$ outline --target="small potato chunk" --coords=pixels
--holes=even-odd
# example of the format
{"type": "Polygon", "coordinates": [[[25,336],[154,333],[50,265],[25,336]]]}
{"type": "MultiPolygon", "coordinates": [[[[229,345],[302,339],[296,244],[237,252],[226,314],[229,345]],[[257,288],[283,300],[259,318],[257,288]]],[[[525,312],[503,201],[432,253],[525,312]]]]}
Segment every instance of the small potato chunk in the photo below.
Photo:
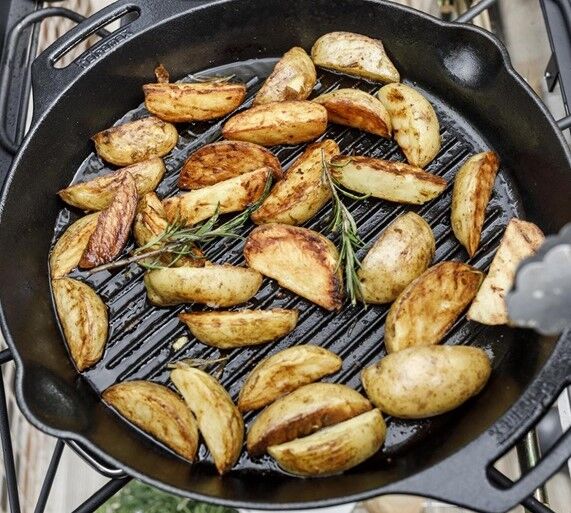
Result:
{"type": "Polygon", "coordinates": [[[107,129],[96,134],[92,138],[95,144],[97,153],[103,160],[118,166],[127,166],[156,157],[162,157],[170,152],[178,142],[178,133],[174,125],[165,122],[154,116],[150,116],[107,129]]]}
{"type": "Polygon", "coordinates": [[[201,342],[210,346],[225,349],[255,345],[270,342],[283,337],[294,329],[297,323],[298,315],[297,310],[277,309],[268,310],[250,310],[215,312],[195,312],[179,313],[179,319],[187,325],[194,336],[201,342]]]}
{"type": "Polygon", "coordinates": [[[467,319],[490,325],[499,325],[509,323],[508,315],[505,297],[512,287],[518,266],[523,259],[534,254],[544,241],[544,234],[535,224],[518,219],[512,218],[507,226],[486,278],[483,282],[467,314],[467,319]]]}
{"type": "Polygon", "coordinates": [[[377,95],[389,113],[391,120],[395,139],[410,164],[423,168],[433,160],[440,150],[441,143],[439,122],[433,107],[424,96],[411,87],[401,84],[389,84],[381,88],[377,95]]]}
{"type": "Polygon", "coordinates": [[[470,266],[462,263],[449,261],[440,263],[430,268],[407,286],[392,305],[386,320],[384,341],[388,352],[397,352],[412,346],[426,346],[438,344],[452,325],[474,298],[485,274],[470,266]]]}
{"type": "Polygon", "coordinates": [[[391,137],[392,129],[390,117],[388,111],[378,99],[371,95],[363,91],[356,89],[346,88],[323,94],[312,100],[324,106],[327,110],[329,122],[356,128],[363,131],[368,132],[387,138],[391,137]]]}
{"type": "Polygon", "coordinates": [[[83,210],[99,211],[108,208],[111,203],[124,176],[128,172],[133,176],[138,194],[142,195],[155,190],[165,174],[165,167],[162,159],[156,157],[101,176],[89,181],[73,185],[58,192],[59,196],[67,203],[83,210]]]}
{"type": "Polygon", "coordinates": [[[374,409],[333,426],[327,427],[311,435],[268,448],[268,453],[278,462],[279,466],[288,472],[303,476],[319,476],[336,474],[354,467],[376,453],[381,447],[385,439],[386,429],[385,423],[379,410],[374,409]]]}
{"type": "Polygon", "coordinates": [[[322,106],[310,101],[288,101],[286,102],[275,102],[259,105],[239,113],[228,120],[223,127],[222,133],[225,139],[245,141],[267,146],[286,144],[291,145],[311,141],[323,134],[327,127],[327,110],[322,106]]]}
{"type": "Polygon", "coordinates": [[[84,283],[68,278],[52,279],[52,289],[58,315],[70,353],[79,371],[83,371],[98,362],[101,358],[107,340],[108,330],[108,321],[107,308],[94,290],[84,283]]]}
{"type": "Polygon", "coordinates": [[[411,211],[398,218],[389,225],[377,240],[362,261],[358,274],[360,280],[365,302],[377,304],[393,302],[405,288],[428,268],[434,256],[435,250],[435,239],[430,227],[423,218],[411,211]]]}
{"type": "Polygon", "coordinates": [[[499,156],[493,152],[484,152],[473,156],[467,160],[457,173],[454,182],[452,201],[451,223],[455,236],[466,249],[471,258],[478,249],[487,206],[491,196],[495,179],[499,168],[499,156]]]}
{"type": "Polygon", "coordinates": [[[341,368],[342,360],[334,353],[318,346],[310,345],[298,345],[284,350],[261,361],[248,376],[240,392],[238,400],[238,409],[243,412],[259,409],[271,403],[277,399],[303,386],[318,380],[327,375],[335,373],[341,368]]]}
{"type": "Polygon", "coordinates": [[[171,373],[171,379],[196,417],[199,429],[212,456],[216,467],[220,475],[231,469],[241,453],[244,435],[244,424],[241,414],[233,403],[229,395],[216,379],[205,372],[195,368],[188,367],[175,369],[171,373]]]}
{"type": "Polygon", "coordinates": [[[198,189],[215,184],[264,167],[272,169],[274,180],[282,179],[282,169],[279,160],[269,151],[260,145],[239,141],[219,141],[202,147],[190,155],[183,166],[178,182],[179,189],[198,189]]]}
{"type": "Polygon", "coordinates": [[[325,383],[313,383],[301,387],[271,404],[262,411],[251,425],[247,438],[247,446],[249,454],[256,457],[265,453],[268,447],[281,444],[312,433],[324,427],[336,424],[370,410],[372,407],[368,400],[356,391],[344,385],[325,383]]]}
{"type": "Polygon", "coordinates": [[[339,154],[339,146],[332,140],[328,139],[321,142],[310,145],[304,152],[290,167],[285,175],[284,179],[277,183],[263,203],[251,216],[252,221],[257,224],[279,223],[297,225],[304,223],[313,217],[331,198],[331,190],[323,181],[323,157],[327,160],[339,154]]]}
{"type": "Polygon", "coordinates": [[[246,302],[254,296],[262,284],[262,275],[253,269],[228,265],[209,265],[201,268],[188,267],[168,268],[155,269],[145,274],[144,279],[149,301],[156,306],[167,306],[185,303],[202,303],[214,307],[227,307],[246,302]]]}
{"type": "Polygon", "coordinates": [[[438,176],[428,173],[417,167],[403,163],[361,156],[338,156],[331,159],[332,175],[345,187],[363,194],[369,194],[374,197],[400,203],[414,204],[419,205],[428,202],[443,193],[447,185],[447,181],[438,176]]]}
{"type": "Polygon", "coordinates": [[[347,32],[331,32],[320,37],[315,43],[311,52],[312,61],[320,67],[337,71],[351,75],[385,83],[401,81],[399,73],[387,55],[381,41],[363,35],[347,32]]]}
{"type": "Polygon", "coordinates": [[[343,289],[343,280],[340,267],[338,251],[332,242],[321,234],[308,229],[280,224],[272,224],[258,227],[251,232],[244,247],[244,254],[247,264],[264,275],[274,279],[282,286],[328,310],[338,310],[342,307],[343,289]]]}
{"type": "Polygon", "coordinates": [[[182,457],[192,462],[195,458],[198,446],[198,428],[197,423],[190,410],[181,398],[165,386],[153,382],[136,380],[120,383],[112,386],[105,390],[102,395],[104,400],[128,420],[166,445],[182,457]]]}
{"type": "Polygon", "coordinates": [[[383,412],[396,417],[410,419],[421,419],[441,414],[456,408],[470,398],[478,394],[486,384],[491,374],[491,363],[485,352],[481,348],[462,346],[430,346],[426,347],[413,347],[387,356],[374,365],[365,369],[362,373],[362,382],[369,399],[383,412]]]}

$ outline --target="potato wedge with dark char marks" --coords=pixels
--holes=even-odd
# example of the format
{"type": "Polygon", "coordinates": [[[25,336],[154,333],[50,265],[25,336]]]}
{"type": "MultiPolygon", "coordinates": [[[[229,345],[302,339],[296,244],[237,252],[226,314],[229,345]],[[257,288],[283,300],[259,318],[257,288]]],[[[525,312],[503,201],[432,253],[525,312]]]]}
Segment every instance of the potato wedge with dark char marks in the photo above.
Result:
{"type": "Polygon", "coordinates": [[[195,458],[198,446],[198,425],[189,408],[179,396],[166,387],[157,383],[139,380],[118,383],[106,389],[102,395],[104,400],[128,420],[163,443],[184,458],[192,462],[195,458]]]}

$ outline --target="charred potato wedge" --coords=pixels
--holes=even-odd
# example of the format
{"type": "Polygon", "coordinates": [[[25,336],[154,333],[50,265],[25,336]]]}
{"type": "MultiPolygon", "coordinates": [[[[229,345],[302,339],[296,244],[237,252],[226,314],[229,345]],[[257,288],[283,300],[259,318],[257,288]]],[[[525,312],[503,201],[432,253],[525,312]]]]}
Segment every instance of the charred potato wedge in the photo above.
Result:
{"type": "Polygon", "coordinates": [[[385,344],[388,352],[392,353],[414,346],[426,346],[438,344],[452,325],[474,298],[483,279],[483,273],[466,264],[451,261],[440,263],[430,268],[407,286],[392,305],[385,324],[385,344]]]}
{"type": "Polygon", "coordinates": [[[318,380],[325,376],[336,372],[341,368],[342,360],[332,352],[318,346],[310,345],[299,345],[284,350],[261,361],[248,376],[240,392],[238,400],[238,409],[243,412],[259,409],[271,403],[277,399],[303,386],[318,380]]]}
{"type": "Polygon", "coordinates": [[[390,224],[376,241],[363,260],[358,272],[363,294],[363,298],[366,303],[380,304],[394,301],[405,288],[428,268],[434,256],[435,250],[435,241],[433,233],[430,227],[423,218],[412,212],[408,212],[398,218],[390,224]]]}
{"type": "Polygon", "coordinates": [[[457,173],[454,182],[452,201],[451,223],[455,236],[466,249],[471,258],[478,249],[487,206],[491,196],[495,180],[499,167],[499,156],[493,152],[484,152],[473,156],[467,160],[457,173]]]}
{"type": "Polygon", "coordinates": [[[429,346],[410,348],[387,356],[374,365],[365,369],[362,373],[362,381],[368,397],[381,411],[396,417],[410,419],[421,419],[441,414],[456,408],[470,398],[478,394],[486,384],[491,374],[491,363],[485,352],[481,348],[462,346],[429,346]]]}
{"type": "Polygon", "coordinates": [[[178,141],[178,133],[174,125],[165,122],[154,116],[150,116],[107,129],[96,134],[92,138],[95,144],[97,154],[105,161],[118,166],[127,166],[156,157],[162,157],[170,152],[178,141]]]}
{"type": "Polygon", "coordinates": [[[310,101],[289,101],[285,102],[274,102],[256,106],[235,115],[226,122],[223,128],[222,133],[225,139],[245,141],[267,146],[286,144],[291,145],[311,141],[323,134],[327,127],[327,110],[322,106],[310,101]]]}
{"type": "Polygon", "coordinates": [[[381,41],[363,35],[347,32],[331,32],[320,37],[315,43],[311,51],[312,60],[317,66],[351,75],[385,83],[400,81],[400,74],[387,55],[381,41]]]}
{"type": "Polygon", "coordinates": [[[356,391],[344,385],[325,383],[313,383],[304,386],[279,399],[264,409],[253,422],[247,435],[247,448],[250,455],[259,456],[265,453],[268,447],[281,444],[312,433],[324,427],[339,423],[368,411],[372,408],[368,400],[356,391]]]}
{"type": "Polygon", "coordinates": [[[198,446],[198,428],[197,423],[191,411],[180,397],[165,386],[153,382],[136,380],[120,383],[112,386],[103,392],[103,399],[128,420],[163,443],[184,458],[192,462],[195,458],[198,446]]]}
{"type": "Polygon", "coordinates": [[[308,229],[280,224],[259,226],[248,235],[244,249],[244,256],[249,267],[277,281],[280,285],[328,310],[337,310],[341,308],[343,295],[343,282],[337,249],[329,239],[318,233],[308,229]]]}
{"type": "Polygon", "coordinates": [[[98,362],[102,355],[107,340],[108,330],[108,321],[107,308],[94,290],[84,283],[68,278],[52,280],[52,289],[58,315],[70,353],[79,371],[83,371],[98,362]]]}

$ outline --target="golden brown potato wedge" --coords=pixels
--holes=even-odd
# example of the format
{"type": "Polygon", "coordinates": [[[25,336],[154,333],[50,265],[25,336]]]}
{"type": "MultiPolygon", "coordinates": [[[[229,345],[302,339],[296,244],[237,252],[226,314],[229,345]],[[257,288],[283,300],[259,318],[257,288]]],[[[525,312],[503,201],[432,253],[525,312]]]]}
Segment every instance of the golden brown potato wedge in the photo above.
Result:
{"type": "Polygon", "coordinates": [[[303,48],[295,47],[285,53],[279,61],[256,95],[253,102],[253,106],[274,102],[293,100],[304,100],[308,98],[316,82],[316,72],[314,64],[303,48]]]}
{"type": "Polygon", "coordinates": [[[410,164],[423,168],[433,160],[440,150],[441,142],[439,122],[433,107],[423,95],[411,87],[403,84],[388,84],[379,90],[378,97],[389,113],[393,127],[394,139],[402,150],[410,164]]]}
{"type": "Polygon", "coordinates": [[[324,106],[327,110],[329,122],[356,128],[363,131],[368,132],[387,138],[391,137],[392,131],[392,127],[389,113],[382,103],[375,97],[361,90],[349,88],[344,88],[316,97],[314,101],[324,106]]]}
{"type": "Polygon", "coordinates": [[[285,102],[275,102],[256,106],[235,115],[226,122],[222,131],[224,139],[245,141],[267,146],[285,144],[297,144],[314,140],[325,132],[327,125],[327,110],[322,106],[310,101],[289,101],[285,102]]]}
{"type": "Polygon", "coordinates": [[[191,154],[183,166],[178,182],[179,189],[197,189],[215,184],[264,167],[271,168],[275,180],[281,179],[283,174],[280,162],[270,151],[259,145],[241,141],[220,141],[203,146],[195,152],[191,154]]]}
{"type": "Polygon", "coordinates": [[[248,376],[240,392],[238,400],[238,409],[243,412],[259,409],[271,403],[280,397],[308,384],[318,380],[325,376],[336,372],[341,368],[342,360],[334,353],[318,346],[310,345],[298,345],[284,350],[261,361],[248,376]]]}
{"type": "Polygon", "coordinates": [[[213,458],[219,474],[223,474],[232,468],[241,453],[244,435],[244,424],[241,414],[233,403],[229,395],[216,379],[203,371],[195,368],[188,367],[175,369],[171,373],[171,379],[196,417],[200,431],[213,458]]]}
{"type": "Polygon", "coordinates": [[[331,159],[331,171],[333,176],[346,188],[365,194],[369,194],[375,197],[395,202],[420,205],[432,200],[444,192],[448,182],[441,177],[428,173],[417,167],[405,163],[360,156],[338,156],[331,159]]]}
{"type": "Polygon", "coordinates": [[[161,157],[172,151],[178,140],[178,133],[174,125],[165,122],[154,116],[150,116],[107,129],[96,134],[92,138],[95,144],[97,153],[103,160],[118,166],[127,166],[156,157],[161,157]]]}
{"type": "Polygon", "coordinates": [[[251,216],[253,222],[257,224],[279,223],[296,225],[301,224],[312,218],[331,198],[331,190],[323,180],[323,156],[327,161],[339,153],[339,146],[332,140],[328,139],[321,142],[310,145],[304,152],[290,167],[282,180],[276,184],[264,202],[251,216]]]}
{"type": "Polygon", "coordinates": [[[466,249],[471,258],[478,249],[487,206],[491,196],[495,179],[499,168],[499,156],[493,152],[485,152],[474,155],[465,162],[456,175],[453,189],[451,222],[454,233],[459,241],[466,249]]]}
{"type": "Polygon", "coordinates": [[[308,229],[280,224],[271,224],[257,227],[249,234],[244,247],[244,254],[247,264],[264,275],[274,279],[282,286],[328,310],[337,310],[341,308],[343,295],[343,280],[339,263],[339,256],[336,248],[332,242],[321,234],[308,229]]]}
{"type": "Polygon", "coordinates": [[[363,260],[358,273],[365,302],[377,304],[393,302],[405,288],[428,268],[434,256],[435,250],[435,239],[430,227],[423,218],[411,211],[399,217],[388,226],[376,241],[363,260]]]}
{"type": "Polygon", "coordinates": [[[58,192],[59,196],[67,203],[81,209],[95,211],[106,209],[111,204],[125,173],[130,173],[134,178],[138,195],[142,195],[152,191],[156,188],[164,176],[165,168],[162,159],[156,157],[107,174],[85,182],[72,185],[58,192]]]}
{"type": "Polygon", "coordinates": [[[268,453],[278,462],[279,466],[288,472],[303,476],[321,476],[339,473],[354,467],[376,453],[381,447],[385,439],[386,429],[385,423],[379,410],[375,409],[335,425],[323,429],[311,435],[268,448],[268,453]]]}
{"type": "Polygon", "coordinates": [[[262,284],[262,275],[253,269],[228,265],[211,265],[199,268],[191,267],[165,268],[153,270],[145,274],[144,280],[149,300],[153,304],[159,306],[166,306],[193,302],[206,304],[213,307],[224,307],[231,306],[246,302],[254,296],[262,284]]]}
{"type": "Polygon", "coordinates": [[[102,395],[104,400],[131,422],[163,443],[184,458],[192,462],[195,458],[198,446],[198,425],[191,411],[180,397],[165,386],[148,381],[137,380],[120,383],[112,386],[105,390],[102,395]]]}
{"type": "Polygon", "coordinates": [[[365,369],[362,373],[362,381],[369,399],[383,412],[399,418],[419,419],[442,414],[459,406],[467,400],[480,392],[488,380],[491,373],[490,359],[481,348],[462,346],[428,346],[426,347],[413,347],[387,356],[374,365],[365,369]]]}
{"type": "Polygon", "coordinates": [[[467,314],[467,318],[487,325],[497,325],[509,323],[507,308],[505,301],[505,296],[511,289],[519,263],[525,258],[534,254],[544,241],[544,234],[535,224],[514,218],[510,220],[491,265],[487,276],[483,282],[467,314]]]}
{"type": "Polygon", "coordinates": [[[311,52],[312,61],[320,67],[337,71],[350,75],[387,83],[400,81],[400,76],[398,71],[387,55],[381,41],[363,35],[347,32],[331,32],[320,37],[315,43],[311,52]]]}
{"type": "Polygon", "coordinates": [[[248,453],[253,456],[259,456],[266,452],[268,447],[281,444],[302,436],[308,435],[324,427],[336,424],[370,410],[372,407],[368,400],[356,391],[344,385],[325,383],[313,383],[301,387],[271,404],[263,410],[253,422],[248,433],[247,440],[248,453]]]}
{"type": "Polygon", "coordinates": [[[108,328],[108,321],[107,308],[94,290],[84,283],[68,278],[52,279],[52,289],[58,315],[70,353],[79,371],[83,371],[100,360],[107,340],[108,328]]]}

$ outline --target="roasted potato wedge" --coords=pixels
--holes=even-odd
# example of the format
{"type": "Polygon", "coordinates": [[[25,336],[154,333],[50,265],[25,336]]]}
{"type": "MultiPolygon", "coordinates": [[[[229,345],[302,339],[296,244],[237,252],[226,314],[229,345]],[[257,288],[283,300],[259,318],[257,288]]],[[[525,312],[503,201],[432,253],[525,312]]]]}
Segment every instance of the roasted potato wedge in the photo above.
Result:
{"type": "Polygon", "coordinates": [[[327,125],[327,110],[322,106],[310,101],[289,101],[285,102],[274,102],[256,106],[235,115],[226,122],[222,131],[224,139],[245,141],[267,146],[285,144],[297,144],[314,140],[325,132],[327,125]]]}
{"type": "Polygon", "coordinates": [[[283,174],[280,162],[270,151],[260,145],[239,141],[220,141],[203,146],[189,156],[184,164],[179,177],[178,186],[182,189],[197,189],[215,184],[264,167],[271,168],[275,180],[281,179],[283,174]]]}
{"type": "Polygon", "coordinates": [[[244,248],[244,254],[247,264],[264,275],[274,279],[282,286],[328,310],[337,310],[341,308],[343,295],[343,281],[337,249],[329,239],[318,233],[308,229],[280,224],[258,226],[247,238],[244,248]]]}
{"type": "Polygon", "coordinates": [[[72,185],[58,192],[59,196],[67,203],[83,210],[94,211],[104,210],[110,206],[125,173],[130,173],[134,178],[138,195],[142,195],[152,191],[156,188],[164,176],[165,168],[162,159],[156,157],[107,174],[85,182],[72,185]]]}
{"type": "Polygon", "coordinates": [[[467,314],[467,319],[490,325],[499,325],[509,323],[508,315],[505,297],[512,287],[519,263],[525,258],[534,254],[544,241],[544,234],[535,224],[514,218],[510,220],[491,265],[487,276],[483,282],[467,314]]]}
{"type": "Polygon", "coordinates": [[[454,409],[480,392],[488,380],[491,373],[490,359],[481,348],[462,346],[429,346],[427,347],[413,347],[387,356],[374,365],[365,369],[362,373],[362,381],[369,399],[383,412],[399,418],[418,419],[438,415],[454,409]]]}
{"type": "Polygon", "coordinates": [[[107,340],[108,330],[108,321],[107,308],[94,290],[84,283],[68,278],[52,279],[52,289],[58,315],[70,353],[79,371],[83,371],[99,361],[102,355],[107,340]]]}
{"type": "Polygon", "coordinates": [[[495,180],[499,167],[499,156],[493,152],[485,152],[474,155],[465,162],[456,175],[453,188],[451,222],[455,236],[466,249],[471,258],[478,249],[487,206],[491,196],[495,180]]]}
{"type": "Polygon", "coordinates": [[[405,288],[428,268],[434,256],[435,250],[435,239],[430,227],[423,218],[411,211],[399,217],[388,226],[376,241],[363,260],[358,273],[365,302],[377,304],[393,302],[405,288]]]}
{"type": "Polygon", "coordinates": [[[212,264],[201,268],[190,267],[164,268],[153,270],[145,274],[144,280],[149,300],[153,304],[157,306],[166,306],[193,302],[206,304],[213,307],[224,307],[231,306],[246,302],[254,296],[262,284],[262,275],[253,269],[228,265],[216,265],[212,264]]]}
{"type": "Polygon", "coordinates": [[[165,122],[154,116],[150,116],[107,129],[96,134],[92,138],[95,144],[97,154],[105,161],[118,166],[127,166],[156,157],[161,157],[169,153],[174,147],[178,141],[178,133],[174,125],[165,122]]]}
{"type": "Polygon", "coordinates": [[[443,193],[447,185],[447,181],[438,176],[428,173],[417,167],[404,163],[361,156],[338,156],[331,159],[331,173],[342,185],[349,189],[378,198],[400,203],[415,204],[419,205],[428,202],[443,193]]]}
{"type": "Polygon", "coordinates": [[[342,360],[334,353],[318,346],[310,345],[298,345],[284,350],[261,361],[248,376],[240,392],[238,400],[238,409],[243,412],[259,409],[271,403],[280,397],[300,387],[318,380],[325,376],[336,372],[341,368],[342,360]]]}
{"type": "Polygon", "coordinates": [[[344,385],[325,383],[313,383],[301,387],[271,404],[263,410],[253,422],[248,433],[247,440],[248,453],[253,456],[259,456],[266,452],[268,447],[281,444],[312,433],[324,427],[335,424],[369,411],[372,407],[368,400],[356,391],[344,385]]]}
{"type": "Polygon", "coordinates": [[[253,102],[253,106],[274,102],[278,102],[292,100],[304,100],[308,98],[317,80],[315,67],[312,61],[303,48],[295,47],[285,53],[279,61],[256,95],[253,102]]]}
{"type": "Polygon", "coordinates": [[[104,400],[128,420],[163,443],[184,458],[192,462],[195,458],[198,446],[198,425],[191,411],[180,397],[165,386],[147,381],[138,380],[120,383],[112,386],[105,390],[102,395],[104,400]]]}
{"type": "Polygon", "coordinates": [[[311,56],[314,63],[320,67],[337,71],[350,75],[386,83],[400,81],[400,76],[398,71],[387,55],[381,41],[363,35],[347,32],[331,32],[320,37],[315,43],[311,51],[311,56]]]}
{"type": "Polygon", "coordinates": [[[361,90],[349,88],[344,88],[316,97],[314,101],[324,106],[327,110],[329,122],[347,126],[387,138],[391,137],[392,131],[392,127],[389,113],[382,103],[375,97],[361,90]]]}
{"type": "Polygon", "coordinates": [[[230,470],[237,460],[241,452],[244,436],[244,424],[241,414],[233,403],[229,395],[216,379],[203,371],[195,368],[187,367],[174,369],[170,374],[171,379],[196,417],[200,431],[213,458],[216,468],[221,475],[230,470]]]}
{"type": "Polygon", "coordinates": [[[310,145],[304,152],[290,167],[282,180],[276,184],[264,202],[251,216],[253,222],[257,224],[279,223],[296,225],[301,224],[312,218],[331,198],[330,188],[323,181],[323,155],[328,160],[339,153],[339,147],[334,141],[329,139],[310,145]]]}
{"type": "Polygon", "coordinates": [[[336,474],[352,468],[375,454],[381,447],[384,441],[386,432],[386,426],[379,409],[374,409],[335,425],[323,429],[311,435],[268,448],[268,453],[278,462],[279,466],[288,472],[303,476],[318,476],[336,474]]]}
{"type": "Polygon", "coordinates": [[[433,107],[423,95],[411,87],[403,84],[388,84],[380,89],[377,95],[388,111],[390,116],[395,140],[405,155],[410,164],[423,168],[433,160],[440,150],[441,142],[439,122],[433,107]]]}

